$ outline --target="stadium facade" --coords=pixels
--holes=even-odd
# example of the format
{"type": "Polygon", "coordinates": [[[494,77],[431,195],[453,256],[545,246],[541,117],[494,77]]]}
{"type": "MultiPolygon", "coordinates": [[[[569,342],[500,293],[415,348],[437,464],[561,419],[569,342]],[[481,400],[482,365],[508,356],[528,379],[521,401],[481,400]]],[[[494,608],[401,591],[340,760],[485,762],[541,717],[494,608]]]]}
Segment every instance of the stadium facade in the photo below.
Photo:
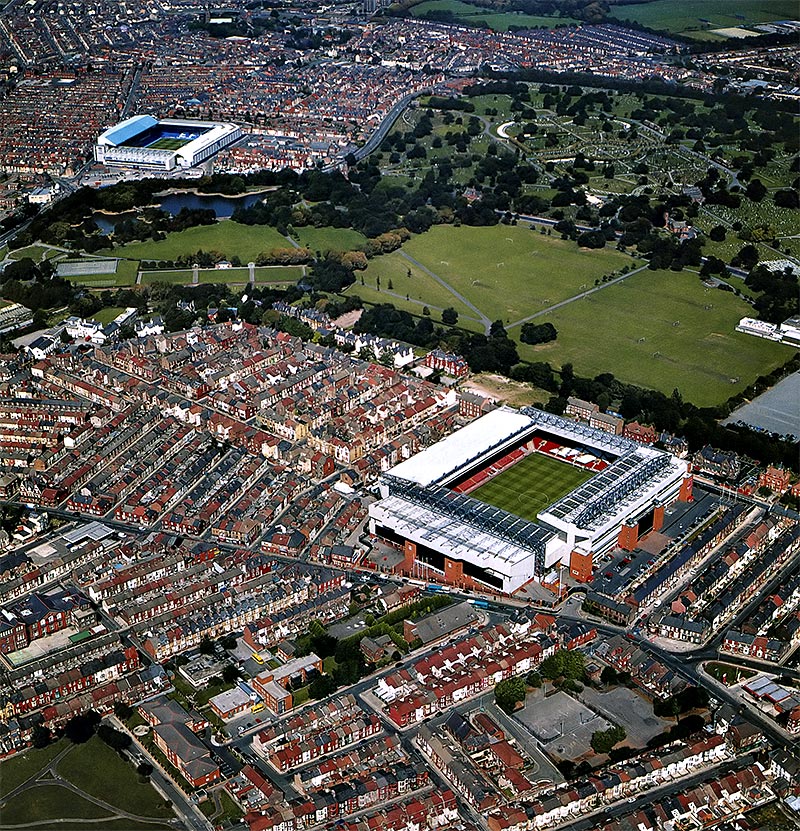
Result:
{"type": "Polygon", "coordinates": [[[180,168],[190,168],[198,165],[241,138],[242,132],[238,125],[230,123],[176,119],[158,119],[149,115],[139,115],[127,119],[101,133],[95,145],[95,160],[109,167],[122,167],[161,172],[167,172],[180,168]]]}
{"type": "Polygon", "coordinates": [[[542,582],[558,567],[566,566],[575,579],[590,580],[594,557],[615,546],[633,549],[643,534],[662,527],[665,509],[676,500],[690,500],[692,481],[688,464],[669,453],[533,408],[513,409],[502,406],[389,470],[379,481],[381,499],[369,507],[371,533],[400,547],[405,557],[398,569],[407,574],[466,587],[512,593],[531,580],[542,582]],[[500,475],[525,456],[540,452],[591,472],[592,477],[545,507],[533,521],[485,503],[467,492],[476,484],[500,475]]]}

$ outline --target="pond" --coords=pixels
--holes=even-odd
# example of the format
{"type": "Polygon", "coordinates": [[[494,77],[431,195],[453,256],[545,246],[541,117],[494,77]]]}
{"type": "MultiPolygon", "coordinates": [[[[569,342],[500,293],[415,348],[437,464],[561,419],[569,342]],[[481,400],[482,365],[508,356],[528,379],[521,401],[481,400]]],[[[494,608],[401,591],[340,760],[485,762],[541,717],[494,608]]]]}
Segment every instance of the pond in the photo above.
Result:
{"type": "MultiPolygon", "coordinates": [[[[188,192],[162,194],[155,197],[156,203],[163,210],[172,215],[176,215],[184,207],[191,209],[211,209],[215,211],[217,218],[229,218],[237,207],[249,207],[264,198],[264,193],[251,193],[234,196],[206,195],[188,192]]],[[[127,219],[135,218],[137,214],[134,210],[115,214],[96,212],[91,216],[103,236],[112,233],[116,224],[127,219]]]]}
{"type": "Polygon", "coordinates": [[[252,193],[234,196],[205,195],[188,192],[166,194],[160,197],[159,204],[162,209],[173,215],[179,213],[182,208],[197,209],[210,209],[214,210],[218,218],[229,218],[237,207],[249,207],[264,198],[264,193],[252,193]]]}

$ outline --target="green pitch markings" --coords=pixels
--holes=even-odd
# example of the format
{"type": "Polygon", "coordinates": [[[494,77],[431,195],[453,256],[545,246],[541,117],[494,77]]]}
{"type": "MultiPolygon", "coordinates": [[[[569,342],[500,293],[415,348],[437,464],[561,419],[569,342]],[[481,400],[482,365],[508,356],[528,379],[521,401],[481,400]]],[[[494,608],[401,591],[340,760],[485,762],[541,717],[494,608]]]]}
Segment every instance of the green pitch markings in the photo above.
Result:
{"type": "Polygon", "coordinates": [[[540,454],[536,454],[525,457],[516,464],[499,474],[468,495],[472,497],[533,522],[541,511],[592,477],[595,473],[540,454]]]}

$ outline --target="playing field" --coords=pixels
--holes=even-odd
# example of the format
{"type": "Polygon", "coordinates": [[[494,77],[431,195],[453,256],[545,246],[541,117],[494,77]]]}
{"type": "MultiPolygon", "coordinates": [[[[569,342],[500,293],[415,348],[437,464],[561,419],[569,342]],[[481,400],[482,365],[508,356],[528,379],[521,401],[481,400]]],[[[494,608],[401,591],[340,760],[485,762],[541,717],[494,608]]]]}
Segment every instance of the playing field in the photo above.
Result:
{"type": "Polygon", "coordinates": [[[226,219],[213,225],[192,227],[182,231],[169,233],[165,239],[159,241],[133,242],[114,249],[114,255],[136,260],[174,260],[180,256],[189,256],[201,249],[205,251],[220,251],[228,260],[237,254],[244,263],[254,259],[262,252],[267,252],[275,248],[288,248],[292,245],[273,228],[266,226],[249,226],[226,219]]]}
{"type": "Polygon", "coordinates": [[[319,251],[324,252],[329,250],[342,251],[359,250],[366,241],[366,237],[354,229],[342,228],[306,226],[295,228],[295,236],[300,244],[308,248],[313,252],[319,251]]]}
{"type": "Polygon", "coordinates": [[[676,33],[712,28],[734,27],[777,20],[796,18],[798,14],[796,0],[714,0],[694,0],[682,3],[675,0],[655,0],[652,2],[613,6],[612,13],[618,20],[631,20],[651,28],[676,33]]]}
{"type": "Polygon", "coordinates": [[[526,519],[533,521],[542,510],[593,476],[593,473],[540,454],[535,454],[526,457],[468,495],[474,498],[526,519]]]}
{"type": "MultiPolygon", "coordinates": [[[[521,344],[518,350],[524,360],[548,361],[556,367],[572,361],[577,373],[591,377],[602,372],[611,372],[619,379],[670,394],[677,387],[685,399],[699,406],[714,406],[743,389],[760,375],[769,373],[791,357],[793,348],[734,331],[739,319],[752,313],[752,306],[732,293],[706,288],[695,273],[645,270],[584,299],[578,300],[537,319],[537,323],[552,322],[559,334],[556,341],[536,347],[521,344]]],[[[509,328],[509,334],[516,339],[519,330],[509,328]]]]}
{"type": "Polygon", "coordinates": [[[476,25],[480,22],[497,31],[505,31],[512,25],[520,27],[551,27],[578,22],[575,18],[531,15],[516,12],[493,13],[485,8],[457,0],[424,0],[426,1],[413,7],[412,14],[416,17],[420,17],[431,11],[452,13],[456,17],[457,21],[469,25],[476,25]]]}
{"type": "Polygon", "coordinates": [[[156,141],[149,145],[148,149],[176,150],[187,144],[191,139],[172,138],[164,137],[156,141]]]}
{"type": "MultiPolygon", "coordinates": [[[[413,238],[403,246],[403,251],[418,261],[481,310],[490,320],[517,321],[594,285],[594,281],[623,267],[639,264],[630,257],[610,248],[592,251],[580,249],[571,241],[564,241],[555,235],[542,235],[526,226],[460,227],[441,225],[413,238]]],[[[453,299],[447,304],[455,306],[458,298],[448,293],[453,299]]],[[[403,292],[402,282],[394,290],[403,292]]],[[[445,306],[441,300],[433,304],[445,306]]]]}

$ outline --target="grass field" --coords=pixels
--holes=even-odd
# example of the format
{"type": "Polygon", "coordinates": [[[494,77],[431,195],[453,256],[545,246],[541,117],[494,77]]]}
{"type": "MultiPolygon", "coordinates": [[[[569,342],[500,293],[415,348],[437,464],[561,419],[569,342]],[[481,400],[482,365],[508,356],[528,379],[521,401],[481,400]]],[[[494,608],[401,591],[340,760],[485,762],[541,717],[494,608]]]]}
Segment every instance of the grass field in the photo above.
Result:
{"type": "Polygon", "coordinates": [[[122,810],[142,816],[161,818],[170,818],[172,813],[156,790],[148,783],[140,783],[131,765],[122,759],[110,747],[96,737],[85,744],[75,746],[59,763],[58,772],[86,793],[103,800],[122,810]]]}
{"type": "MultiPolygon", "coordinates": [[[[255,272],[256,283],[276,282],[297,283],[303,276],[302,266],[276,266],[274,267],[258,267],[255,272]]],[[[245,268],[239,269],[200,270],[199,275],[199,283],[210,283],[243,284],[249,282],[249,270],[245,268]]],[[[189,282],[191,282],[191,272],[189,272],[189,282]]]]}
{"type": "Polygon", "coordinates": [[[424,271],[403,257],[398,251],[371,259],[365,272],[356,272],[356,283],[348,289],[347,294],[356,294],[371,302],[392,302],[400,308],[406,308],[416,314],[421,314],[423,306],[428,305],[432,310],[453,307],[460,315],[475,316],[474,312],[424,271]],[[396,297],[391,297],[389,291],[403,298],[408,295],[410,305],[406,306],[396,297]],[[374,289],[373,294],[368,297],[365,290],[374,289]],[[380,292],[377,291],[377,279],[381,281],[380,292]],[[360,285],[363,277],[365,285],[360,285]]]}
{"type": "MultiPolygon", "coordinates": [[[[58,785],[52,778],[44,784],[22,791],[2,806],[2,825],[8,826],[26,823],[37,823],[37,828],[67,831],[84,831],[89,827],[103,831],[138,831],[145,828],[155,831],[166,831],[172,812],[169,806],[150,784],[139,782],[133,768],[96,737],[85,744],[73,746],[63,739],[41,750],[32,750],[3,762],[0,768],[0,794],[7,794],[28,780],[44,771],[57,755],[68,748],[57,767],[58,774],[89,795],[102,800],[121,810],[143,817],[151,817],[157,822],[145,823],[130,819],[113,819],[110,811],[58,785]]],[[[50,774],[43,773],[46,781],[50,774]]]]}
{"type": "Polygon", "coordinates": [[[9,793],[49,764],[64,747],[64,743],[56,743],[42,749],[31,749],[20,755],[15,756],[0,763],[0,797],[4,796],[9,793]]]}
{"type": "Polygon", "coordinates": [[[124,308],[118,307],[106,307],[91,315],[92,318],[105,325],[111,322],[120,314],[124,311],[124,308]]]}
{"type": "Polygon", "coordinates": [[[497,31],[506,31],[510,26],[531,27],[551,27],[578,22],[573,18],[530,15],[516,12],[494,13],[487,9],[459,0],[424,0],[426,1],[413,7],[412,14],[417,17],[422,16],[431,11],[444,12],[451,12],[462,22],[473,25],[480,21],[485,22],[487,26],[497,31]]]}
{"type": "Polygon", "coordinates": [[[59,819],[96,819],[111,816],[107,810],[84,799],[57,785],[44,785],[25,791],[8,801],[2,810],[2,821],[4,826],[59,819]]]}
{"type": "Polygon", "coordinates": [[[595,474],[540,454],[535,454],[526,457],[469,494],[474,498],[526,519],[533,521],[542,510],[590,478],[595,474]]]}
{"type": "MultiPolygon", "coordinates": [[[[267,266],[255,268],[256,283],[260,285],[271,284],[296,283],[302,278],[302,268],[298,266],[267,266]]],[[[215,283],[245,285],[249,280],[249,268],[233,268],[231,269],[208,269],[199,271],[198,278],[200,284],[215,283]]],[[[160,270],[146,271],[142,273],[142,285],[148,285],[158,282],[164,282],[179,285],[192,285],[192,269],[181,269],[179,270],[160,270]]]]}
{"type": "Polygon", "coordinates": [[[49,259],[61,255],[62,252],[52,249],[42,245],[36,244],[12,251],[8,255],[10,259],[20,260],[26,258],[31,258],[36,262],[40,262],[44,259],[49,259]]]}
{"type": "MultiPolygon", "coordinates": [[[[592,287],[596,279],[636,262],[629,256],[615,250],[582,250],[571,241],[564,241],[554,236],[546,236],[523,225],[514,226],[498,225],[492,227],[436,226],[406,243],[403,250],[446,281],[492,320],[500,319],[507,323],[516,321],[580,292],[582,287],[592,287]]],[[[452,305],[460,312],[454,295],[447,305],[452,305]]],[[[395,291],[402,291],[395,282],[395,291]]]]}
{"type": "Polygon", "coordinates": [[[187,144],[189,140],[176,138],[166,138],[166,137],[157,140],[147,147],[150,149],[176,150],[187,144]]]}
{"type": "Polygon", "coordinates": [[[611,13],[620,20],[632,20],[648,27],[674,33],[690,32],[694,30],[733,27],[776,20],[798,18],[797,0],[692,0],[688,2],[677,2],[673,0],[654,0],[653,2],[611,7],[611,13]],[[703,24],[700,20],[708,20],[711,24],[703,24]]]}
{"type": "Polygon", "coordinates": [[[706,288],[695,273],[645,270],[616,284],[537,319],[537,323],[552,322],[559,334],[556,341],[536,347],[520,344],[519,349],[522,359],[550,361],[556,367],[571,361],[580,375],[591,376],[603,372],[611,372],[621,380],[670,393],[677,387],[686,399],[700,406],[711,406],[722,402],[761,375],[768,373],[791,357],[792,348],[736,332],[735,327],[741,317],[752,315],[752,307],[731,293],[706,288]]]}
{"type": "Polygon", "coordinates": [[[228,258],[238,255],[243,262],[254,260],[259,253],[277,248],[286,248],[290,246],[289,242],[273,228],[265,226],[247,226],[228,219],[209,226],[196,226],[183,231],[170,233],[165,240],[129,243],[109,251],[97,252],[137,260],[174,260],[181,255],[188,256],[201,249],[205,251],[218,251],[228,258]]]}
{"type": "Polygon", "coordinates": [[[323,252],[328,250],[341,251],[359,250],[367,238],[355,229],[326,227],[318,228],[311,226],[307,226],[294,229],[295,237],[300,244],[314,252],[318,251],[323,252]]]}
{"type": "Polygon", "coordinates": [[[756,672],[746,668],[721,662],[708,662],[704,668],[706,672],[718,681],[730,686],[742,680],[748,679],[754,676],[756,672]]]}

